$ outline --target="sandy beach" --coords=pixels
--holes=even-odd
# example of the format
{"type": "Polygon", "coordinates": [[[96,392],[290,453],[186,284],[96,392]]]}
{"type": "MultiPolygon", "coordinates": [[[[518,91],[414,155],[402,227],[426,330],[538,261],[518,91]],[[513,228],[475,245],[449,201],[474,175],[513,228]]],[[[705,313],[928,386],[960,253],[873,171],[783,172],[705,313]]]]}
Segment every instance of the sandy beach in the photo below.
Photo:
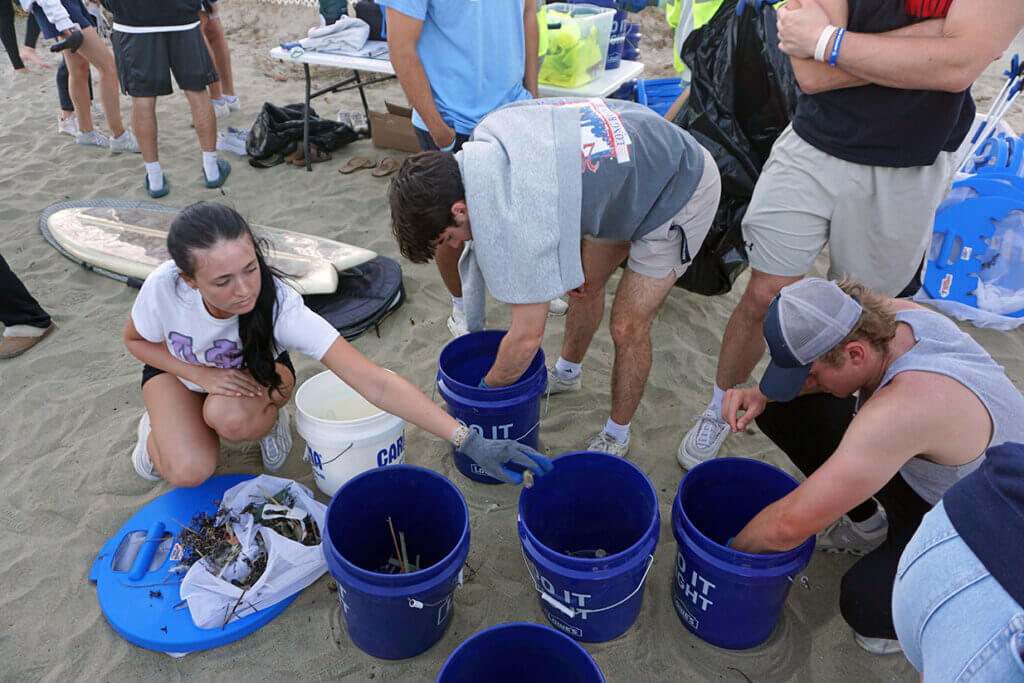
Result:
{"type": "MultiPolygon", "coordinates": [[[[57,136],[55,71],[35,68],[30,76],[14,75],[8,61],[0,59],[0,209],[1,253],[59,326],[55,333],[20,358],[0,364],[0,680],[268,680],[433,681],[446,657],[466,638],[491,625],[515,621],[546,623],[521,557],[515,523],[518,488],[475,485],[456,472],[446,444],[412,426],[406,430],[407,462],[442,472],[459,486],[470,508],[472,542],[468,562],[474,573],[455,597],[454,621],[440,642],[419,657],[397,662],[378,661],[351,645],[331,579],[328,574],[301,593],[281,616],[256,633],[229,645],[179,659],[133,646],[106,623],[88,575],[97,551],[135,512],[171,487],[140,480],[129,461],[143,404],[139,387],[140,363],[126,351],[121,334],[137,290],[85,270],[58,254],[38,232],[39,215],[47,206],[71,199],[118,198],[147,201],[141,157],[76,146],[72,137],[57,136]]],[[[660,496],[661,534],[640,617],[626,636],[587,648],[610,681],[916,681],[917,675],[901,655],[875,657],[857,647],[838,610],[839,579],[855,558],[817,553],[806,570],[812,589],[793,588],[778,627],[767,644],[735,653],[705,644],[682,626],[670,604],[675,544],[671,527],[671,504],[683,472],[675,461],[676,445],[709,398],[722,331],[746,281],[745,274],[728,295],[710,298],[674,289],[653,327],[654,363],[642,403],[634,419],[630,459],[650,477],[660,496]]],[[[321,235],[372,249],[401,261],[409,300],[379,328],[353,343],[374,361],[406,377],[430,396],[440,350],[451,338],[445,324],[449,303],[435,266],[402,261],[391,235],[386,193],[388,182],[365,171],[343,176],[336,169],[354,156],[403,157],[363,139],[344,148],[309,173],[293,166],[253,169],[244,158],[222,152],[234,169],[223,189],[207,190],[200,181],[200,154],[184,96],[179,93],[159,100],[161,164],[173,190],[161,203],[179,208],[200,200],[227,202],[254,223],[321,235]]],[[[222,0],[220,10],[232,51],[235,83],[244,108],[218,125],[248,128],[265,100],[281,105],[303,100],[302,70],[268,58],[270,47],[302,35],[315,21],[314,9],[244,0],[222,0]]],[[[552,456],[578,449],[607,419],[613,346],[605,325],[597,334],[584,365],[583,393],[553,397],[541,430],[541,450],[552,456]]],[[[645,77],[662,77],[671,72],[671,35],[655,9],[643,12],[645,77]]],[[[1024,383],[1024,335],[965,327],[1022,387],[1024,383]]],[[[755,429],[727,440],[723,455],[761,459],[795,474],[786,457],[755,429]]],[[[225,442],[218,474],[261,472],[258,448],[225,442]]],[[[1012,51],[1024,52],[1024,33],[1006,55],[983,75],[973,90],[982,113],[1003,82],[1001,74],[1012,51]]],[[[290,458],[279,474],[316,489],[295,428],[290,458]]],[[[356,92],[315,99],[313,106],[324,117],[361,106],[356,92]]],[[[381,110],[384,98],[405,101],[396,80],[366,90],[371,108],[381,110]]],[[[551,359],[560,349],[564,319],[551,319],[543,346],[551,359]]],[[[317,361],[294,355],[298,383],[323,370],[317,361]]],[[[508,326],[508,307],[491,305],[489,327],[508,326]]],[[[1018,133],[1024,130],[1024,108],[1018,103],[1007,120],[1018,133]]],[[[313,69],[320,86],[339,76],[337,70],[313,69]]],[[[56,65],[42,40],[39,54],[56,65]]],[[[129,98],[122,98],[123,116],[129,121],[129,98]]]]}

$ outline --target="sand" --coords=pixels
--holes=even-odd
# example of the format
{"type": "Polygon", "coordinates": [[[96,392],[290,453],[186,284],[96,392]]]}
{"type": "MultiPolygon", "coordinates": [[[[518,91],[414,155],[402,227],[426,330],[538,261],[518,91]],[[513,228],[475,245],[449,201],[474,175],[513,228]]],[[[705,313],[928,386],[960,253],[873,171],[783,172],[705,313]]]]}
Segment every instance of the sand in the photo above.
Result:
{"type": "MultiPolygon", "coordinates": [[[[2,253],[55,320],[59,329],[29,354],[0,364],[0,676],[5,680],[235,680],[246,678],[321,680],[433,680],[446,656],[464,639],[488,626],[509,621],[545,622],[521,560],[515,524],[518,489],[470,484],[453,469],[445,444],[412,426],[407,431],[408,462],[436,469],[458,483],[470,506],[473,539],[468,562],[476,573],[456,595],[454,619],[443,639],[423,655],[401,662],[378,661],[357,650],[348,639],[329,576],[306,589],[282,615],[259,632],[230,645],[177,660],[127,643],[106,624],[88,574],[96,553],[133,513],[170,488],[142,481],[129,460],[142,407],[138,361],[127,353],[120,334],[137,291],[86,271],[60,256],[42,239],[37,226],[39,213],[50,204],[70,199],[109,197],[145,200],[141,158],[76,146],[70,137],[55,135],[56,96],[52,70],[17,78],[2,59],[0,116],[2,253]]],[[[745,652],[727,652],[705,644],[683,628],[672,609],[670,592],[675,544],[669,523],[671,502],[682,473],[674,459],[677,444],[707,400],[722,331],[746,278],[727,296],[705,298],[675,289],[653,325],[655,357],[647,392],[635,418],[631,459],[650,476],[660,495],[661,536],[642,611],[634,628],[614,642],[586,646],[611,681],[742,680],[917,680],[903,656],[874,657],[857,648],[837,609],[839,578],[854,559],[816,554],[807,571],[812,589],[793,588],[777,630],[765,645],[745,652]]],[[[342,176],[335,170],[352,156],[402,156],[360,140],[309,172],[285,166],[260,171],[228,153],[234,171],[223,190],[205,190],[200,183],[199,150],[179,93],[159,101],[161,159],[173,192],[162,202],[179,208],[201,199],[228,202],[254,222],[337,238],[399,258],[390,234],[385,192],[388,181],[363,172],[342,176]]],[[[271,61],[266,54],[274,43],[300,35],[313,19],[311,9],[228,0],[222,3],[243,110],[223,123],[247,128],[265,99],[280,104],[302,100],[302,71],[271,61]]],[[[444,323],[448,299],[433,265],[402,264],[410,300],[381,327],[379,340],[371,331],[354,342],[357,349],[431,393],[437,354],[450,337],[444,323]]],[[[579,448],[606,420],[612,346],[606,327],[598,332],[585,365],[584,393],[554,398],[542,429],[542,449],[551,456],[579,448]]],[[[1019,382],[1024,378],[1024,338],[1020,334],[968,329],[1019,382]]],[[[792,471],[792,467],[764,436],[754,432],[729,439],[724,454],[762,459],[792,471]]],[[[242,451],[242,444],[226,444],[218,473],[259,473],[259,450],[242,451]]],[[[668,37],[652,48],[658,20],[647,11],[643,55],[656,75],[666,74],[668,37]]],[[[298,436],[281,474],[313,487],[311,469],[301,460],[302,442],[298,436]]],[[[331,117],[338,108],[358,108],[358,95],[349,92],[315,101],[316,110],[331,117]]],[[[975,89],[981,102],[1000,87],[1002,63],[991,67],[975,89]]],[[[371,106],[381,108],[384,98],[403,98],[395,82],[368,91],[371,106]]],[[[564,322],[552,320],[543,345],[549,356],[557,356],[564,322]]],[[[318,363],[296,357],[299,382],[322,370],[318,363]]],[[[491,306],[490,325],[508,325],[508,308],[491,306]]],[[[1024,116],[1019,105],[1009,120],[1017,131],[1024,130],[1024,116]]],[[[320,83],[337,74],[319,69],[320,83]]]]}

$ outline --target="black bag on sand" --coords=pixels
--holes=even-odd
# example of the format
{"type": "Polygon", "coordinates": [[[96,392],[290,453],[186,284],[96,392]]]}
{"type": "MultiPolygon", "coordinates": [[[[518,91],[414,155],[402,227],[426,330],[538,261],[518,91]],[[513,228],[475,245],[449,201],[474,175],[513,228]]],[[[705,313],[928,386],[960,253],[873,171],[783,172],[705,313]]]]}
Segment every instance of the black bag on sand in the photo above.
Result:
{"type": "Polygon", "coordinates": [[[335,293],[324,295],[307,295],[303,297],[309,308],[326,319],[331,324],[347,339],[351,340],[373,326],[379,338],[379,323],[398,308],[406,298],[400,265],[390,258],[379,256],[370,261],[339,273],[339,284],[335,293]]]}
{"type": "Polygon", "coordinates": [[[741,221],[747,209],[755,183],[775,141],[788,124],[796,107],[798,88],[789,58],[779,50],[775,11],[769,7],[758,11],[748,5],[739,17],[736,13],[737,0],[725,0],[709,22],[691,33],[680,50],[680,56],[692,71],[691,90],[686,104],[672,121],[688,131],[715,157],[722,179],[722,196],[712,226],[697,256],[677,285],[699,294],[714,295],[727,293],[738,276],[748,264],[741,231],[741,221]]]}
{"type": "MultiPolygon", "coordinates": [[[[300,103],[281,107],[265,102],[250,130],[246,143],[246,150],[250,158],[250,164],[256,167],[265,167],[276,164],[271,162],[277,157],[286,155],[294,151],[303,139],[303,119],[304,105],[300,103]]],[[[324,151],[330,152],[358,139],[358,135],[348,124],[322,119],[310,107],[309,134],[309,143],[324,151]]]]}

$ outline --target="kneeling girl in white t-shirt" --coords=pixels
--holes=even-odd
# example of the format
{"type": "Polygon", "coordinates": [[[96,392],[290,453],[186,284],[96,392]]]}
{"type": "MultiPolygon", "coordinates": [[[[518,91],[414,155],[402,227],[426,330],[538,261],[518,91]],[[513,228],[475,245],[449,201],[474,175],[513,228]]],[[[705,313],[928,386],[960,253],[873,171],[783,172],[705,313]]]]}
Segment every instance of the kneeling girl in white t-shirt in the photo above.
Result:
{"type": "Polygon", "coordinates": [[[509,483],[521,483],[521,476],[502,466],[509,461],[528,467],[539,475],[551,470],[549,461],[534,450],[511,440],[488,440],[465,428],[403,378],[374,364],[342,338],[330,324],[306,307],[299,294],[272,274],[245,220],[234,210],[222,204],[202,203],[188,207],[172,222],[167,243],[172,260],[159,266],[144,282],[123,333],[127,349],[144,363],[142,390],[146,411],[139,423],[138,442],[131,457],[137,473],[149,480],[165,479],[176,486],[197,486],[213,474],[219,458],[219,439],[259,440],[265,468],[273,472],[282,466],[291,448],[291,434],[286,407],[296,380],[286,349],[295,349],[317,359],[374,405],[452,443],[494,477],[509,483]]]}

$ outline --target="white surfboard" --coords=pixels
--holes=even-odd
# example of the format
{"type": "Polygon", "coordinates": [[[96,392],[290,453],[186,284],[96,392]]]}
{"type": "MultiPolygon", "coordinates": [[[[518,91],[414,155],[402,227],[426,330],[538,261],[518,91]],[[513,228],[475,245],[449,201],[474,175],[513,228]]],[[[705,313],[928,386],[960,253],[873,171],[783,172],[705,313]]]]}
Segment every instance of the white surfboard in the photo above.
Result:
{"type": "MultiPolygon", "coordinates": [[[[161,263],[169,259],[166,244],[167,231],[178,212],[163,209],[133,208],[102,206],[84,206],[57,210],[46,218],[47,229],[55,241],[73,257],[89,265],[131,278],[143,279],[161,263]]],[[[290,276],[288,282],[301,294],[330,294],[337,289],[339,271],[360,265],[378,256],[374,251],[319,237],[265,226],[251,226],[256,237],[266,241],[268,263],[290,276]]]]}

